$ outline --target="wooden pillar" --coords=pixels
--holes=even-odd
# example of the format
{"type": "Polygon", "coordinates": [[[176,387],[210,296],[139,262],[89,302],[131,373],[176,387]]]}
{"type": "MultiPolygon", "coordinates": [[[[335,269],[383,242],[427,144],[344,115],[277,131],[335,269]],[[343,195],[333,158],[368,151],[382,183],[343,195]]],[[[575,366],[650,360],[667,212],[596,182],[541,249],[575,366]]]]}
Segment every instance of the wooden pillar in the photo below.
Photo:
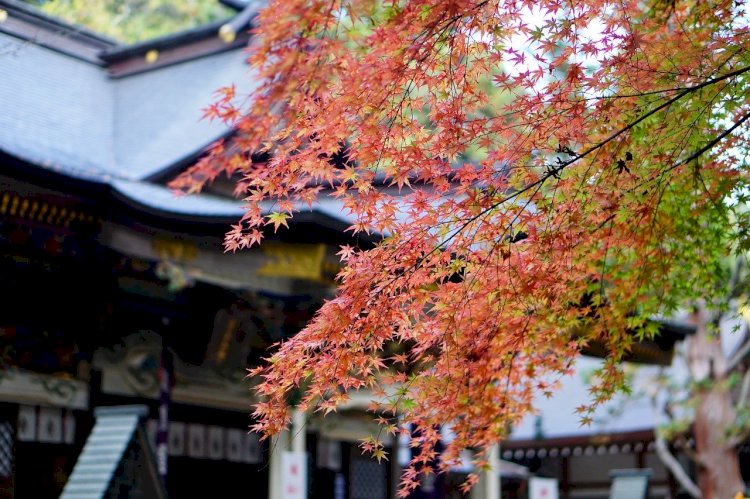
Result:
{"type": "Polygon", "coordinates": [[[495,444],[490,451],[490,463],[491,469],[485,473],[488,487],[487,488],[487,493],[485,499],[501,499],[501,481],[500,458],[500,452],[499,445],[495,444]]]}
{"type": "Polygon", "coordinates": [[[645,468],[646,458],[645,454],[646,450],[646,446],[645,442],[642,446],[641,450],[638,451],[636,455],[636,467],[639,468],[645,468]]]}
{"type": "Polygon", "coordinates": [[[306,417],[304,412],[296,408],[293,413],[291,432],[291,452],[306,453],[306,417]]]}
{"type": "Polygon", "coordinates": [[[282,468],[282,453],[287,450],[289,437],[287,429],[280,433],[271,439],[269,453],[269,499],[283,499],[282,488],[283,471],[282,468]]]}
{"type": "Polygon", "coordinates": [[[500,469],[500,461],[499,456],[500,454],[499,445],[494,445],[490,451],[489,458],[490,469],[481,473],[479,482],[473,487],[470,496],[471,499],[500,499],[501,495],[500,482],[501,478],[500,469]]]}
{"type": "MultiPolygon", "coordinates": [[[[306,417],[304,412],[296,409],[292,413],[292,423],[288,430],[284,430],[278,435],[272,439],[271,444],[269,462],[269,499],[284,499],[283,486],[283,475],[284,471],[282,466],[283,454],[288,451],[302,454],[306,454],[306,417]]],[[[301,472],[307,474],[307,465],[301,472]]]]}
{"type": "Polygon", "coordinates": [[[390,474],[389,493],[388,495],[389,499],[396,499],[401,477],[402,470],[399,452],[400,454],[401,448],[400,435],[397,433],[394,437],[389,461],[390,465],[390,474]]]}

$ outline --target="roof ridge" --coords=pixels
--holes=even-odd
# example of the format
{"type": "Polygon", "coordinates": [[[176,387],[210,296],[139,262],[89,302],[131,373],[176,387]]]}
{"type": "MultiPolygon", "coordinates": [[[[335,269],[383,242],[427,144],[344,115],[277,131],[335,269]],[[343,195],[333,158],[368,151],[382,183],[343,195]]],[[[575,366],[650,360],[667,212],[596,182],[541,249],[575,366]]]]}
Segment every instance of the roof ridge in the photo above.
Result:
{"type": "Polygon", "coordinates": [[[220,27],[233,18],[228,18],[222,20],[216,21],[185,30],[130,44],[121,44],[102,51],[100,55],[101,59],[108,63],[122,60],[134,56],[143,54],[153,49],[162,50],[176,47],[184,44],[218,35],[218,31],[220,27]]]}
{"type": "Polygon", "coordinates": [[[7,11],[11,17],[20,17],[23,21],[32,22],[41,27],[66,31],[66,35],[75,38],[76,40],[90,45],[102,49],[119,45],[118,41],[83,26],[73,24],[54,16],[49,15],[34,7],[19,0],[0,0],[0,7],[7,11]]]}
{"type": "MultiPolygon", "coordinates": [[[[249,31],[258,8],[264,4],[264,0],[251,1],[243,10],[232,16],[216,21],[147,40],[130,44],[123,43],[100,34],[88,28],[73,24],[45,13],[19,0],[0,0],[0,9],[7,10],[9,22],[0,24],[1,31],[94,64],[109,68],[129,60],[142,57],[150,51],[165,52],[177,50],[192,44],[200,47],[211,39],[222,40],[208,47],[198,48],[195,54],[184,53],[168,64],[173,64],[219,51],[233,49],[245,44],[249,35],[234,38],[237,33],[249,31]],[[232,30],[232,36],[226,38],[220,29],[225,28],[232,30]]],[[[165,66],[161,61],[155,64],[146,63],[139,65],[137,69],[128,69],[122,72],[118,66],[109,75],[116,77],[165,66]]]]}

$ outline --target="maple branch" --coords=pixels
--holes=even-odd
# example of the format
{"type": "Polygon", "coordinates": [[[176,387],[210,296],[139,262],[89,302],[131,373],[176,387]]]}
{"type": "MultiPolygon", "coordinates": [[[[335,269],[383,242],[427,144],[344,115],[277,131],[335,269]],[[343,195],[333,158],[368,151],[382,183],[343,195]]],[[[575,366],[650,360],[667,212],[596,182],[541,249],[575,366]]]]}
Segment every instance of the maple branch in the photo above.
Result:
{"type": "Polygon", "coordinates": [[[673,165],[663,172],[668,172],[695,160],[718,144],[722,140],[732,133],[749,119],[750,119],[750,112],[743,116],[730,127],[725,130],[701,148],[693,153],[691,156],[673,165]]]}
{"type": "MultiPolygon", "coordinates": [[[[690,87],[682,87],[673,87],[656,90],[626,94],[618,94],[597,96],[571,100],[568,102],[585,102],[597,100],[603,100],[627,98],[638,98],[672,92],[684,91],[690,87]]],[[[716,72],[725,66],[736,56],[743,50],[737,49],[731,54],[715,68],[716,72]]],[[[745,33],[746,35],[750,33],[745,33]]]]}
{"type": "MultiPolygon", "coordinates": [[[[468,219],[444,239],[443,244],[453,239],[471,224],[505,203],[512,200],[533,189],[538,192],[545,182],[552,177],[557,178],[564,169],[594,152],[624,133],[630,130],[649,117],[672,104],[689,93],[738,75],[750,71],[750,65],[722,76],[707,81],[695,86],[686,88],[683,92],[653,109],[619,130],[601,142],[578,154],[569,160],[561,163],[554,167],[548,169],[539,179],[508,195],[468,219]]],[[[662,175],[691,162],[698,158],[713,147],[739,127],[750,118],[750,112],[741,118],[731,126],[688,157],[674,164],[660,173],[662,175]]],[[[438,246],[428,253],[419,258],[408,270],[411,271],[419,268],[430,255],[439,250],[438,246]]],[[[616,214],[612,214],[591,231],[592,233],[598,231],[614,218],[616,214]]],[[[750,341],[747,346],[750,352],[750,341]]]]}
{"type": "MultiPolygon", "coordinates": [[[[687,95],[698,90],[750,71],[750,65],[721,76],[706,81],[691,87],[688,87],[677,95],[652,109],[605,139],[566,161],[561,162],[554,167],[548,168],[539,179],[504,197],[468,219],[450,235],[446,237],[444,243],[452,239],[472,223],[503,204],[516,198],[533,189],[538,189],[548,180],[553,177],[557,178],[564,169],[603,147],[658,112],[670,106],[687,95]]],[[[710,141],[703,147],[684,160],[676,163],[662,173],[667,173],[696,159],[712,148],[746,121],[750,116],[750,112],[739,120],[732,126],[710,141]]]]}
{"type": "Polygon", "coordinates": [[[727,287],[729,291],[728,292],[727,301],[738,298],[743,289],[744,279],[742,279],[744,270],[746,265],[746,259],[743,264],[743,258],[737,256],[735,263],[734,270],[730,275],[730,279],[727,287]]]}
{"type": "Polygon", "coordinates": [[[660,435],[658,431],[655,431],[655,449],[658,456],[662,462],[669,470],[678,483],[684,488],[689,495],[695,499],[700,499],[701,495],[700,490],[696,483],[691,479],[677,459],[669,450],[665,438],[660,435]]]}
{"type": "Polygon", "coordinates": [[[738,400],[734,410],[742,409],[747,403],[748,396],[750,395],[750,368],[745,373],[743,377],[738,400]]]}
{"type": "MultiPolygon", "coordinates": [[[[598,150],[621,135],[632,129],[645,120],[676,102],[687,95],[698,90],[750,71],[750,65],[726,74],[686,88],[677,95],[649,111],[597,144],[552,168],[548,168],[544,175],[539,179],[508,195],[468,219],[445,238],[443,244],[453,239],[470,225],[503,204],[533,189],[536,193],[550,177],[559,178],[559,173],[569,166],[598,150]]],[[[676,163],[662,172],[662,175],[677,168],[693,161],[712,148],[744,123],[750,116],[749,112],[731,126],[688,157],[676,163]]],[[[412,271],[420,267],[429,256],[440,249],[436,247],[428,253],[419,258],[407,271],[412,271]]],[[[592,232],[596,232],[614,219],[614,213],[598,225],[592,232]]],[[[750,341],[746,346],[750,351],[750,341]]],[[[395,282],[395,277],[391,282],[395,282]]]]}
{"type": "MultiPolygon", "coordinates": [[[[541,178],[506,196],[467,220],[446,237],[443,244],[453,239],[470,225],[503,204],[533,189],[536,193],[550,177],[558,178],[560,172],[572,164],[596,151],[656,113],[672,104],[690,93],[744,73],[750,71],[750,66],[748,66],[685,89],[678,95],[657,106],[597,144],[552,168],[548,168],[541,178]]],[[[662,175],[695,160],[713,147],[739,127],[750,118],[749,112],[732,125],[689,156],[661,172],[662,175]]],[[[436,247],[418,259],[405,273],[412,271],[420,267],[430,255],[440,249],[436,247]]],[[[598,225],[592,232],[596,232],[614,219],[614,213],[598,225]]],[[[750,342],[743,347],[745,355],[750,349],[750,342]]],[[[395,277],[390,284],[396,281],[395,277]]]]}
{"type": "MultiPolygon", "coordinates": [[[[681,486],[687,491],[689,495],[695,499],[701,499],[701,492],[698,486],[689,476],[683,467],[669,449],[666,440],[656,427],[654,430],[655,446],[656,453],[662,462],[668,469],[681,486]]],[[[651,396],[651,401],[655,417],[655,421],[658,420],[659,405],[656,394],[651,396]]],[[[663,406],[661,411],[668,413],[663,406]]]]}
{"type": "Polygon", "coordinates": [[[700,457],[690,445],[688,439],[683,434],[678,441],[682,453],[695,464],[701,466],[701,461],[700,457]]]}
{"type": "MultiPolygon", "coordinates": [[[[662,110],[670,106],[685,96],[698,90],[750,71],[750,66],[747,66],[721,76],[707,80],[699,84],[690,87],[686,87],[682,92],[642,115],[635,120],[611,135],[599,143],[592,146],[588,149],[569,160],[562,163],[552,171],[558,174],[565,168],[595,151],[612,141],[621,135],[629,131],[645,120],[662,110]]],[[[675,168],[691,161],[695,159],[711,148],[748,118],[746,116],[727,131],[708,143],[707,145],[685,160],[671,168],[675,168]]],[[[542,181],[554,174],[550,173],[542,181]]]]}
{"type": "MultiPolygon", "coordinates": [[[[686,87],[682,92],[650,110],[619,130],[609,136],[605,139],[582,152],[548,170],[536,181],[491,205],[487,210],[487,212],[526,192],[537,185],[541,185],[552,177],[557,177],[564,169],[600,149],[620,136],[636,127],[637,125],[691,93],[706,87],[750,71],[750,65],[690,87],[686,87]]],[[[742,124],[750,117],[750,113],[741,118],[731,127],[709,142],[703,147],[684,160],[677,163],[669,168],[668,171],[693,161],[713,147],[742,124]]],[[[472,221],[476,219],[478,215],[472,221]]]]}
{"type": "MultiPolygon", "coordinates": [[[[740,346],[730,358],[727,362],[726,369],[726,373],[730,372],[738,366],[750,352],[750,339],[746,339],[745,343],[740,346]]],[[[743,322],[744,329],[747,336],[748,328],[747,323],[743,322]]]]}

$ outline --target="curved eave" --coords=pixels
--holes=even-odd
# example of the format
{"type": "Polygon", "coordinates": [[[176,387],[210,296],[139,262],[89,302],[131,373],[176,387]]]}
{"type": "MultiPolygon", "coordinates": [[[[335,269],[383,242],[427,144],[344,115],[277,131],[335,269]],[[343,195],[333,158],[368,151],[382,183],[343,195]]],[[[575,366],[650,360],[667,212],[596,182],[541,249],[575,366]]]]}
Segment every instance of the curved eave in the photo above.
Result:
{"type": "Polygon", "coordinates": [[[199,147],[168,165],[144,177],[140,180],[161,184],[166,184],[193,165],[206,155],[212,145],[218,142],[230,140],[237,132],[237,128],[229,128],[220,134],[213,140],[199,147]]]}
{"type": "Polygon", "coordinates": [[[521,460],[536,457],[542,458],[547,457],[605,456],[615,454],[639,453],[653,451],[654,441],[654,428],[644,428],[643,429],[620,432],[598,433],[565,436],[549,438],[545,437],[529,439],[507,440],[501,443],[502,459],[508,459],[521,460]]]}
{"type": "Polygon", "coordinates": [[[110,50],[100,53],[100,57],[104,62],[108,73],[111,78],[118,78],[138,74],[237,49],[245,47],[250,39],[249,27],[239,31],[234,39],[228,42],[223,41],[218,34],[221,26],[226,24],[222,22],[203,26],[193,31],[185,32],[135,45],[110,50]],[[148,53],[153,53],[157,56],[155,61],[150,61],[146,58],[148,53]]]}
{"type": "Polygon", "coordinates": [[[115,41],[78,25],[73,25],[45,14],[38,10],[17,0],[0,0],[0,8],[8,13],[7,21],[0,23],[0,31],[29,42],[92,64],[105,67],[110,77],[116,78],[148,71],[246,46],[249,39],[252,22],[259,6],[251,4],[234,16],[226,19],[131,45],[121,45],[115,41]],[[233,28],[234,36],[225,40],[220,37],[220,29],[225,25],[233,28]],[[156,61],[146,61],[146,54],[154,50],[158,55],[156,61]]]}
{"type": "Polygon", "coordinates": [[[30,185],[36,185],[40,187],[94,199],[101,199],[106,196],[110,186],[94,173],[88,173],[82,170],[80,175],[73,176],[69,168],[63,168],[51,163],[42,164],[33,162],[33,158],[22,157],[0,148],[0,172],[8,176],[22,181],[30,185]]]}
{"type": "MultiPolygon", "coordinates": [[[[245,212],[242,202],[220,198],[210,195],[176,196],[170,190],[160,186],[138,182],[114,181],[112,185],[112,199],[124,209],[114,209],[113,213],[124,215],[131,221],[180,231],[225,234],[231,224],[236,224],[245,212]]],[[[379,239],[378,235],[353,237],[346,231],[352,222],[343,213],[337,217],[337,205],[329,201],[322,201],[319,205],[311,208],[301,207],[289,221],[289,228],[281,228],[275,234],[270,226],[266,230],[266,238],[288,241],[299,241],[310,242],[314,240],[346,243],[356,239],[369,245],[379,239]]],[[[271,213],[271,209],[266,209],[264,213],[271,213]]]]}
{"type": "Polygon", "coordinates": [[[148,51],[153,50],[163,51],[176,48],[181,46],[214,38],[217,36],[218,31],[222,25],[228,22],[231,18],[221,20],[207,24],[185,31],[152,39],[146,41],[124,46],[119,46],[107,49],[100,54],[100,58],[108,64],[119,62],[130,58],[144,56],[148,51]]]}
{"type": "Polygon", "coordinates": [[[659,324],[660,334],[668,336],[671,340],[672,337],[676,341],[684,340],[686,337],[695,334],[696,328],[688,323],[681,323],[669,320],[659,319],[654,321],[659,324]]]}
{"type": "Polygon", "coordinates": [[[105,62],[109,76],[115,78],[140,73],[246,46],[250,37],[250,30],[259,6],[251,3],[233,17],[170,35],[127,46],[111,48],[100,53],[99,57],[105,62]],[[148,60],[148,55],[153,55],[156,60],[148,60]]]}

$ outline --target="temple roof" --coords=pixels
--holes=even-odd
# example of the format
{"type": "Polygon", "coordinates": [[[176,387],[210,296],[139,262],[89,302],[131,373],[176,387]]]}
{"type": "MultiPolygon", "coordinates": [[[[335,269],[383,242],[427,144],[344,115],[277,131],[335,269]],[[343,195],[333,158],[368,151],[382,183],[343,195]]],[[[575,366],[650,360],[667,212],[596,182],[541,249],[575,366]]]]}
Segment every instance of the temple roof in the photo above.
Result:
{"type": "Polygon", "coordinates": [[[205,148],[232,131],[226,124],[202,119],[204,108],[211,103],[215,90],[235,83],[239,95],[250,93],[255,84],[246,61],[247,35],[255,10],[247,6],[228,22],[208,25],[134,45],[123,46],[80,27],[66,24],[16,0],[0,0],[0,8],[8,15],[0,25],[0,52],[3,68],[0,84],[0,150],[29,164],[29,168],[40,168],[80,180],[108,184],[121,195],[168,213],[229,217],[236,218],[242,214],[241,203],[231,199],[205,195],[177,198],[155,181],[198,159],[205,148]],[[237,30],[237,36],[230,40],[219,36],[219,29],[226,24],[237,30]]]}

